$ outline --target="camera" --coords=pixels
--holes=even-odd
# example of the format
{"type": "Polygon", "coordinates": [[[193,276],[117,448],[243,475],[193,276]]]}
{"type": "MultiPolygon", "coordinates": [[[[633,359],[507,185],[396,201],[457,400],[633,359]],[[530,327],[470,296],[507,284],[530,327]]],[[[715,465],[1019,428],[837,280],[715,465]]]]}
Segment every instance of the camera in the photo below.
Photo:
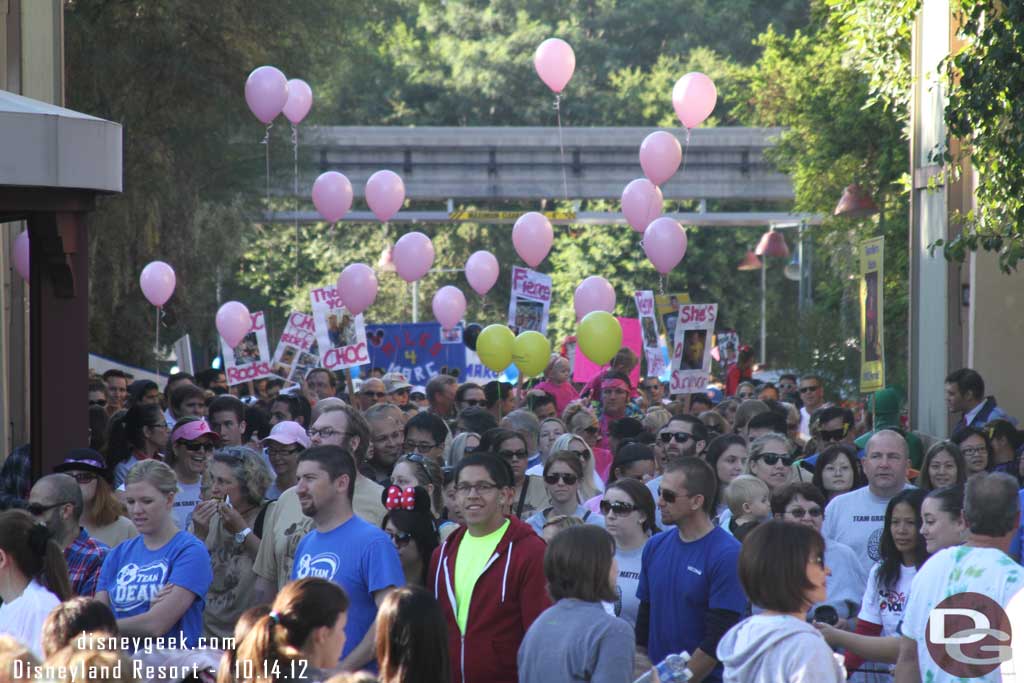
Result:
{"type": "Polygon", "coordinates": [[[839,619],[838,613],[834,607],[827,605],[822,605],[814,609],[812,620],[834,626],[838,623],[839,619]]]}

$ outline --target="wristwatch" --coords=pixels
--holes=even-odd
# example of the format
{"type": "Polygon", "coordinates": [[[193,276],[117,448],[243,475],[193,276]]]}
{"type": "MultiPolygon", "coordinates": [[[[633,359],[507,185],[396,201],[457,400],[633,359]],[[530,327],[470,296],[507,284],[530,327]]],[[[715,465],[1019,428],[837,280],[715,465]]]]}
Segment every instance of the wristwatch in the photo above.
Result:
{"type": "Polygon", "coordinates": [[[252,529],[247,527],[234,535],[234,539],[237,545],[241,545],[245,540],[252,532],[252,529]]]}

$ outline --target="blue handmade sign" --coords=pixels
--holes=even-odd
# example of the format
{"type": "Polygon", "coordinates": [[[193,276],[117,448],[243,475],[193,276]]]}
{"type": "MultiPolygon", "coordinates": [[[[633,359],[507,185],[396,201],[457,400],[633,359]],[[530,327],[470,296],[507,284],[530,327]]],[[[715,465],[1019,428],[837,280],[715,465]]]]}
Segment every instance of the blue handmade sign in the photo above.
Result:
{"type": "Polygon", "coordinates": [[[461,327],[442,335],[441,324],[434,322],[429,323],[366,324],[366,333],[369,351],[370,367],[381,367],[387,372],[401,372],[413,385],[421,385],[442,372],[442,368],[447,368],[447,372],[463,380],[466,366],[466,349],[462,342],[461,327]]]}

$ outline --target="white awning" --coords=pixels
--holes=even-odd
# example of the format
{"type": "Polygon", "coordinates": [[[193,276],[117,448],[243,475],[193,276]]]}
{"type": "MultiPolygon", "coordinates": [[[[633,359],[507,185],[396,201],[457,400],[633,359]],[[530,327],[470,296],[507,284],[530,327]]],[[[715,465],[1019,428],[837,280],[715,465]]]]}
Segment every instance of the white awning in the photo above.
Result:
{"type": "Polygon", "coordinates": [[[38,187],[64,189],[79,189],[113,193],[122,191],[122,128],[119,124],[0,90],[0,186],[38,187]]]}

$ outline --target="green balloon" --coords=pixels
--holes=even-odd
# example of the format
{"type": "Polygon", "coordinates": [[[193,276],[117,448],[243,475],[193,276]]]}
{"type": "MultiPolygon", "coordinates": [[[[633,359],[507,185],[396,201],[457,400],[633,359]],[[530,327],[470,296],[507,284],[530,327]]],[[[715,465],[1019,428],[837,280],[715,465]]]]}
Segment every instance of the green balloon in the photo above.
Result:
{"type": "Polygon", "coordinates": [[[548,339],[540,333],[535,331],[526,331],[519,334],[514,340],[512,361],[525,377],[532,377],[541,373],[545,368],[550,358],[551,352],[551,345],[548,339]]]}
{"type": "Polygon", "coordinates": [[[506,325],[493,324],[488,326],[481,331],[477,339],[477,353],[482,363],[492,371],[499,373],[509,366],[512,361],[513,347],[515,340],[515,335],[506,325]]]}
{"type": "Polygon", "coordinates": [[[599,365],[606,365],[620,349],[622,345],[622,329],[618,320],[611,314],[605,311],[593,311],[585,316],[578,326],[577,335],[579,347],[583,354],[593,362],[599,365]]]}

